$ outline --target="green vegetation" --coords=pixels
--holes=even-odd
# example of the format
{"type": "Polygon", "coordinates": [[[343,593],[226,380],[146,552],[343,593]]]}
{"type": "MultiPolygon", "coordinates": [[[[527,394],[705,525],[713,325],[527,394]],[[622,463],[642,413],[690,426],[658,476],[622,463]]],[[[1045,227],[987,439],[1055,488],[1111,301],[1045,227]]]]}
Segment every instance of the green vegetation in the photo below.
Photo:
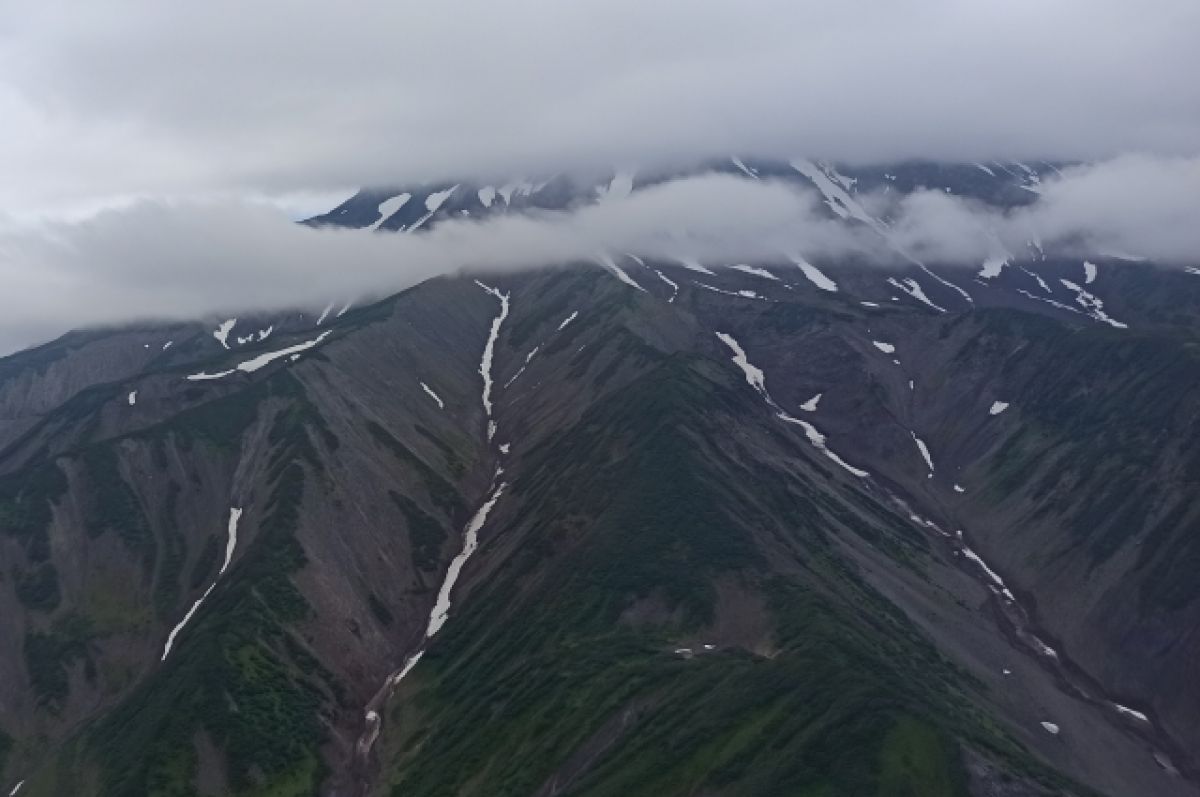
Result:
{"type": "Polygon", "coordinates": [[[68,486],[66,477],[55,461],[47,461],[28,469],[0,477],[0,531],[21,541],[29,559],[35,562],[44,562],[50,559],[49,539],[47,529],[52,517],[52,504],[66,493],[68,486]]]}
{"type": "Polygon", "coordinates": [[[115,443],[104,443],[91,446],[84,450],[80,459],[84,467],[90,489],[87,494],[89,505],[86,514],[87,531],[90,536],[97,537],[111,531],[117,533],[124,544],[141,559],[143,566],[149,569],[153,564],[156,551],[156,542],[138,497],[122,476],[115,443]]]}
{"type": "Polygon", "coordinates": [[[19,599],[27,608],[44,611],[52,611],[59,606],[61,599],[57,570],[51,562],[45,562],[35,566],[33,569],[22,572],[16,582],[16,592],[19,599]]]}
{"type": "Polygon", "coordinates": [[[464,517],[466,510],[465,502],[456,487],[440,475],[383,427],[374,421],[369,421],[366,425],[368,431],[377,442],[385,447],[400,461],[415,470],[427,489],[431,502],[443,511],[449,519],[456,522],[464,517]]]}
{"type": "Polygon", "coordinates": [[[441,549],[448,535],[442,525],[434,518],[425,512],[411,499],[393,490],[389,490],[389,496],[404,515],[409,535],[413,563],[420,570],[426,572],[435,572],[439,569],[441,561],[441,549]]]}
{"type": "Polygon", "coordinates": [[[95,678],[94,664],[87,646],[92,633],[89,621],[84,617],[73,614],[57,619],[49,632],[26,631],[23,649],[26,667],[40,706],[55,714],[60,711],[69,694],[69,682],[68,669],[78,661],[83,660],[85,664],[85,674],[89,681],[95,678]]]}

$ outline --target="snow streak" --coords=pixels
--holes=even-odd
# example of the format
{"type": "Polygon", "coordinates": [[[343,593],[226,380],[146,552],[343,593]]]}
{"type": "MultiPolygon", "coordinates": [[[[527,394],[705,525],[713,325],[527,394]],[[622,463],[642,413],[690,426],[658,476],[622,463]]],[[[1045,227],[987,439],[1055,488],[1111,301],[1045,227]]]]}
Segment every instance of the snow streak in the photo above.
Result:
{"type": "Polygon", "coordinates": [[[160,661],[165,661],[171,650],[178,635],[198,610],[203,602],[214,589],[221,575],[225,572],[229,565],[236,547],[238,525],[243,509],[232,506],[228,523],[226,552],[222,565],[216,577],[206,591],[197,599],[181,621],[175,626],[169,634],[160,661]]]}

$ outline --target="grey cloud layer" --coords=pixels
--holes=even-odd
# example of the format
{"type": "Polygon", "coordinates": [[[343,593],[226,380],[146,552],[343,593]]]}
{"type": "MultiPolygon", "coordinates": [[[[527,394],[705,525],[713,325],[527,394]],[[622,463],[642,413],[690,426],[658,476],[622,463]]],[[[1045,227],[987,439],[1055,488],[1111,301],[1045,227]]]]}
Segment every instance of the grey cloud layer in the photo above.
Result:
{"type": "Polygon", "coordinates": [[[375,0],[348,5],[310,0],[184,3],[119,0],[89,2],[0,0],[0,211],[103,201],[107,197],[245,190],[273,192],[463,176],[493,176],[618,164],[651,166],[734,152],[779,158],[799,153],[833,160],[880,161],[916,156],[944,159],[1039,158],[1092,160],[1131,150],[1195,155],[1200,138],[1199,4],[1192,0],[1113,1],[1077,0],[882,0],[848,3],[807,0],[752,0],[735,4],[708,0],[515,0],[417,4],[375,0]]]}
{"type": "Polygon", "coordinates": [[[321,306],[332,300],[384,294],[457,269],[511,270],[591,259],[605,252],[630,252],[657,258],[694,258],[711,264],[781,261],[794,252],[825,266],[851,255],[885,265],[901,261],[894,246],[926,260],[975,268],[1000,247],[1019,253],[1035,237],[1048,249],[1066,253],[1119,252],[1193,266],[1200,251],[1200,159],[1128,157],[1066,171],[1064,178],[1044,181],[1044,193],[1034,206],[1006,213],[937,191],[916,193],[895,202],[876,196],[866,201],[890,220],[890,245],[865,225],[851,226],[831,220],[815,194],[784,183],[710,174],[668,182],[619,200],[566,212],[446,221],[427,233],[403,234],[312,228],[294,224],[278,208],[263,204],[141,202],[78,222],[0,228],[0,353],[76,327],[149,318],[194,318],[217,312],[321,306]]]}

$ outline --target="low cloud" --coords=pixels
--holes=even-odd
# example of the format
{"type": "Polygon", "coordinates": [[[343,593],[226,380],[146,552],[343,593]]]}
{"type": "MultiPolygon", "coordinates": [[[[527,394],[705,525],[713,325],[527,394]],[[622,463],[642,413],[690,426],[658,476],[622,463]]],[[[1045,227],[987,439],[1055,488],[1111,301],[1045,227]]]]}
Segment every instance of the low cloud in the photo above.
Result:
{"type": "Polygon", "coordinates": [[[456,270],[510,271],[593,259],[602,254],[627,252],[658,259],[692,258],[711,264],[785,261],[793,252],[830,267],[847,258],[887,265],[902,263],[901,251],[928,262],[972,267],[1003,251],[1022,253],[1035,238],[1048,250],[1064,254],[1127,253],[1166,263],[1190,264],[1200,251],[1200,159],[1131,156],[1065,171],[1062,177],[1046,180],[1037,202],[1021,209],[1002,210],[938,191],[921,191],[893,201],[883,196],[864,197],[864,202],[889,221],[884,232],[831,219],[816,193],[782,180],[752,180],[712,173],[675,180],[635,192],[627,198],[565,211],[446,221],[426,233],[382,233],[296,225],[278,206],[240,201],[181,202],[139,201],[77,221],[0,226],[0,352],[13,350],[72,328],[148,319],[198,318],[217,313],[322,306],[332,300],[383,295],[456,270]]]}

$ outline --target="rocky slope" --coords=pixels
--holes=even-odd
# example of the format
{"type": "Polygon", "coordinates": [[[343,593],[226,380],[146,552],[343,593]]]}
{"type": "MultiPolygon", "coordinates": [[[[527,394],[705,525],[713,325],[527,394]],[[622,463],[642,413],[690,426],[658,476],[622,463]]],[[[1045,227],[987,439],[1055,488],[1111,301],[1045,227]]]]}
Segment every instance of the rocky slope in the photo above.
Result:
{"type": "MultiPolygon", "coordinates": [[[[1194,571],[1197,385],[1194,323],[1200,277],[1110,257],[1068,262],[1043,259],[1034,247],[1004,264],[932,269],[910,261],[886,271],[843,263],[742,264],[736,268],[624,258],[527,273],[439,278],[373,305],[152,328],[81,332],[0,362],[0,706],[0,775],[24,794],[1026,794],[1197,795],[1200,693],[1192,676],[1200,617],[1194,571]]],[[[620,176],[595,187],[554,180],[364,192],[316,222],[410,232],[455,216],[558,207],[645,184],[620,176]]],[[[729,172],[809,181],[849,224],[875,224],[854,198],[872,182],[938,186],[1006,205],[1032,197],[1039,171],[1029,167],[913,165],[874,171],[730,161],[729,172]]]]}

